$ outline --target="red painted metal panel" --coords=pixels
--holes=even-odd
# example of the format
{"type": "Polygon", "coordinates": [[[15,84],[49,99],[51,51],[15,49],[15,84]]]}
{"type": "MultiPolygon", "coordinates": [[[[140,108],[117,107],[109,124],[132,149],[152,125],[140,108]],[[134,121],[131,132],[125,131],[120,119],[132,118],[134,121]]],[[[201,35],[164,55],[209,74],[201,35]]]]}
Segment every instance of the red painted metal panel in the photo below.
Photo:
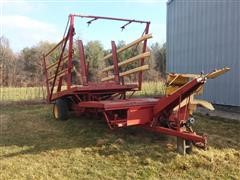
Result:
{"type": "Polygon", "coordinates": [[[187,120],[189,116],[189,111],[187,109],[188,107],[186,106],[181,107],[179,110],[178,110],[171,113],[170,117],[169,115],[169,119],[170,121],[181,120],[187,120]]]}
{"type": "Polygon", "coordinates": [[[164,110],[170,110],[172,109],[179,104],[179,98],[184,99],[188,96],[190,95],[204,83],[205,83],[205,79],[203,78],[196,78],[198,79],[194,79],[179,89],[171,95],[163,98],[162,100],[158,102],[154,108],[154,115],[156,116],[162,112],[164,110]]]}
{"type": "Polygon", "coordinates": [[[97,108],[101,108],[105,110],[112,110],[121,109],[138,108],[153,108],[153,107],[158,101],[158,99],[152,98],[132,98],[130,99],[123,99],[113,100],[95,101],[90,101],[80,102],[79,105],[80,107],[97,108]]]}
{"type": "MultiPolygon", "coordinates": [[[[139,85],[138,89],[141,90],[142,87],[143,73],[141,70],[139,73],[138,81],[138,85],[139,85]]],[[[141,52],[145,53],[147,49],[147,40],[148,39],[144,40],[143,47],[143,51],[141,52]]],[[[149,33],[149,29],[150,23],[151,22],[146,23],[146,25],[144,34],[148,34],[149,33]]],[[[144,59],[145,58],[141,59],[140,66],[143,66],[144,64],[144,59]]]]}
{"type": "Polygon", "coordinates": [[[81,107],[82,108],[93,108],[104,109],[104,103],[101,101],[82,101],[84,102],[80,102],[77,106],[81,107]]]}
{"type": "Polygon", "coordinates": [[[138,125],[149,123],[151,120],[152,122],[153,114],[153,110],[152,106],[148,107],[132,107],[128,109],[127,122],[127,126],[138,125]]]}

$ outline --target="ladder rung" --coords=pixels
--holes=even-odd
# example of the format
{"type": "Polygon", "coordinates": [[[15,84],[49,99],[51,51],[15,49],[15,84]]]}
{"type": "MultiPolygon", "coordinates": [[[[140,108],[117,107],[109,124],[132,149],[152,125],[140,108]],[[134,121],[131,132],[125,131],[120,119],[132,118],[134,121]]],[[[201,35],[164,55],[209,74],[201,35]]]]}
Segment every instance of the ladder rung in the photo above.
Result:
{"type": "MultiPolygon", "coordinates": [[[[57,77],[61,77],[64,76],[68,69],[65,69],[63,70],[57,74],[57,77]]],[[[53,76],[52,76],[47,80],[49,81],[53,80],[55,76],[54,74],[53,76]]]]}
{"type": "MultiPolygon", "coordinates": [[[[121,77],[126,76],[131,74],[141,72],[139,71],[144,71],[149,69],[149,65],[145,64],[147,65],[140,66],[133,69],[131,69],[127,71],[119,73],[120,78],[121,77]]],[[[101,81],[105,81],[112,80],[114,79],[114,75],[110,75],[112,76],[108,76],[101,79],[101,81]]]]}
{"type": "MultiPolygon", "coordinates": [[[[129,64],[130,63],[134,62],[143,58],[145,59],[146,58],[150,56],[150,52],[144,52],[146,53],[142,53],[138,55],[123,61],[119,63],[118,64],[119,67],[125,65],[129,64]]],[[[113,64],[112,66],[109,66],[103,69],[102,72],[106,72],[114,69],[114,68],[113,64]]],[[[149,60],[148,58],[147,60],[149,60]]]]}
{"type": "MultiPolygon", "coordinates": [[[[54,63],[46,67],[47,71],[48,70],[57,65],[59,61],[60,60],[57,61],[54,63]]],[[[63,61],[65,62],[63,63],[67,62],[66,58],[69,56],[67,55],[63,57],[62,60],[63,61]]]]}

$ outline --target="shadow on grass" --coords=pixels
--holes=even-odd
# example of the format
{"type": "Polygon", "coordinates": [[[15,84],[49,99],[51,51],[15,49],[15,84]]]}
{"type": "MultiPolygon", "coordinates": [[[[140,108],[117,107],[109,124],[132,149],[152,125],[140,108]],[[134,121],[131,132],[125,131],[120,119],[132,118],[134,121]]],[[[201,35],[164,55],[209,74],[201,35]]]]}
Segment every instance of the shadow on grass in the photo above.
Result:
{"type": "Polygon", "coordinates": [[[36,154],[47,151],[52,150],[80,148],[84,151],[89,151],[92,153],[97,153],[103,156],[109,156],[115,154],[127,154],[133,156],[139,156],[148,154],[152,158],[156,158],[164,154],[163,152],[174,151],[175,139],[165,136],[148,132],[141,128],[135,127],[123,128],[114,130],[110,130],[101,116],[97,117],[72,117],[70,120],[62,122],[53,120],[51,113],[51,107],[47,105],[17,106],[11,105],[13,106],[7,106],[2,108],[2,113],[5,117],[3,130],[1,134],[0,143],[0,147],[10,147],[15,146],[20,147],[15,152],[9,151],[1,155],[1,158],[5,158],[28,154],[36,154]]]}
{"type": "Polygon", "coordinates": [[[231,148],[236,150],[240,150],[240,138],[239,140],[240,132],[240,121],[218,117],[211,117],[198,114],[195,115],[195,116],[197,120],[195,127],[198,131],[199,132],[205,132],[208,136],[209,145],[214,148],[218,149],[222,149],[231,148]]]}
{"type": "MultiPolygon", "coordinates": [[[[131,127],[112,130],[109,129],[101,116],[92,118],[86,117],[72,117],[70,120],[62,122],[53,120],[51,113],[51,106],[47,105],[26,105],[20,106],[13,105],[9,106],[5,106],[1,108],[1,121],[3,126],[0,141],[0,147],[13,147],[15,146],[23,148],[18,148],[13,153],[11,149],[8,151],[3,151],[1,158],[7,158],[27,154],[37,154],[48,151],[55,150],[65,150],[77,148],[81,148],[81,151],[93,153],[97,153],[101,156],[124,155],[143,157],[168,161],[176,156],[175,147],[175,138],[173,138],[150,132],[138,127],[131,127]]],[[[211,147],[218,148],[233,148],[239,150],[239,137],[240,123],[235,124],[219,119],[210,120],[203,116],[197,116],[201,120],[197,127],[201,131],[209,134],[210,141],[209,143],[211,147]]]]}

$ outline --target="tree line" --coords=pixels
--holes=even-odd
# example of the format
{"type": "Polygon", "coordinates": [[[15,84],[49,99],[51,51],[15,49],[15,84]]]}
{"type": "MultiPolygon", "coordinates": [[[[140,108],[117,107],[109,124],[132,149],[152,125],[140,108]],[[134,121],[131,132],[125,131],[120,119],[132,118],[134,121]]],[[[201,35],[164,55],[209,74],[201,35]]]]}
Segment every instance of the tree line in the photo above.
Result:
{"type": "MultiPolygon", "coordinates": [[[[10,46],[9,41],[6,37],[2,36],[0,39],[0,86],[9,86],[14,87],[18,86],[28,87],[39,86],[43,85],[45,80],[44,78],[43,65],[42,67],[43,59],[42,61],[43,54],[47,52],[57,44],[53,43],[45,42],[40,42],[32,47],[28,47],[24,48],[18,53],[14,53],[10,46]]],[[[105,55],[111,52],[111,50],[106,50],[100,41],[89,41],[84,47],[86,60],[89,65],[89,79],[95,81],[97,80],[100,75],[99,72],[103,68],[105,63],[100,61],[105,55]]],[[[144,73],[144,79],[153,81],[160,78],[164,78],[166,70],[166,44],[161,45],[158,43],[153,43],[148,49],[151,53],[149,61],[150,66],[150,70],[144,73]]],[[[139,53],[141,49],[141,43],[140,45],[129,49],[118,55],[119,62],[120,61],[127,59],[139,53]]],[[[78,66],[79,58],[76,47],[76,52],[74,55],[73,60],[78,63],[75,65],[78,66]]],[[[127,44],[123,41],[119,41],[117,44],[117,48],[122,47],[127,44]]],[[[130,64],[123,69],[125,70],[133,68],[136,64],[130,64]]],[[[130,79],[135,78],[134,76],[129,76],[130,79]]],[[[108,63],[111,64],[110,60],[108,63]]]]}

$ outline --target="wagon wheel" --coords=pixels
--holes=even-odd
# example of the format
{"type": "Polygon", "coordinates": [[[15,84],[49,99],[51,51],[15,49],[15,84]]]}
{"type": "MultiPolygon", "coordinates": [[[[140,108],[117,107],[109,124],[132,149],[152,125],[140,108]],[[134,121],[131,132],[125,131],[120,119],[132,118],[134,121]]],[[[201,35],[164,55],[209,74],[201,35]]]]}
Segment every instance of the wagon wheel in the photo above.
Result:
{"type": "Polygon", "coordinates": [[[56,120],[60,120],[63,121],[68,119],[69,115],[69,110],[67,101],[63,99],[59,99],[54,103],[53,110],[53,115],[56,120]]]}

